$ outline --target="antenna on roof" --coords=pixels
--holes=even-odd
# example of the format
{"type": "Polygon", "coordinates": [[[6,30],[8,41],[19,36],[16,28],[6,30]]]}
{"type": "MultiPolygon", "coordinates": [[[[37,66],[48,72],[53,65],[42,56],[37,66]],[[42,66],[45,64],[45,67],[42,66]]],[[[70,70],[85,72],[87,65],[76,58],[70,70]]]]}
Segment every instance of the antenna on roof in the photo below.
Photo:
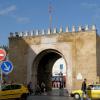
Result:
{"type": "Polygon", "coordinates": [[[48,10],[49,14],[49,27],[51,30],[52,26],[52,12],[53,8],[51,2],[49,2],[49,6],[48,10]]]}

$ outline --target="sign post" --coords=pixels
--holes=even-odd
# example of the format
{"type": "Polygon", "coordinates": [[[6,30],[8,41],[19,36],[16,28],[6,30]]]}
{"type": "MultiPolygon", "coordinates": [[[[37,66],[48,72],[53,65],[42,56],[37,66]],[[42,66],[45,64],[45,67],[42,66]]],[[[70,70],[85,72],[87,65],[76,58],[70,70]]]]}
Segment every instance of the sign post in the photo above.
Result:
{"type": "Polygon", "coordinates": [[[11,62],[9,61],[3,61],[0,66],[0,68],[1,74],[0,72],[1,76],[0,79],[1,77],[0,84],[0,89],[1,89],[3,77],[3,73],[8,74],[13,70],[13,67],[11,62]]]}
{"type": "Polygon", "coordinates": [[[5,59],[6,55],[6,51],[4,49],[0,49],[0,61],[6,60],[5,59]]]}
{"type": "Polygon", "coordinates": [[[60,64],[60,85],[62,89],[63,87],[64,84],[63,83],[63,64],[60,64]]]}
{"type": "MultiPolygon", "coordinates": [[[[0,67],[0,89],[1,91],[2,81],[2,71],[0,67]]],[[[1,62],[0,61],[0,63],[1,63],[1,62]]]]}
{"type": "Polygon", "coordinates": [[[62,73],[63,68],[63,64],[60,64],[60,70],[62,73]]]}
{"type": "Polygon", "coordinates": [[[6,74],[8,74],[13,70],[13,66],[11,62],[9,61],[4,61],[3,63],[2,61],[1,68],[2,72],[6,74]]]}
{"type": "MultiPolygon", "coordinates": [[[[0,65],[4,59],[5,60],[6,55],[6,51],[5,50],[0,48],[0,65]]],[[[3,74],[2,76],[2,70],[0,66],[0,89],[1,91],[2,81],[3,79],[2,78],[3,74]]]]}

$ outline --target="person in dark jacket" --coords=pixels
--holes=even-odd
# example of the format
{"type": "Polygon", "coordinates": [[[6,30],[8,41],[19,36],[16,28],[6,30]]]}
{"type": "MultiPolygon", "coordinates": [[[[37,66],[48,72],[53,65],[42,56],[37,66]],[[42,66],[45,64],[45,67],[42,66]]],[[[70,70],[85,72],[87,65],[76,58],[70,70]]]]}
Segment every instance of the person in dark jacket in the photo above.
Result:
{"type": "Polygon", "coordinates": [[[32,82],[30,81],[27,86],[28,89],[30,94],[32,94],[33,93],[32,82]]]}
{"type": "Polygon", "coordinates": [[[87,87],[86,82],[88,80],[84,79],[84,82],[83,80],[81,89],[86,95],[86,91],[87,87]]]}
{"type": "Polygon", "coordinates": [[[81,100],[83,100],[85,94],[86,98],[87,98],[86,90],[87,88],[87,84],[86,83],[87,79],[83,79],[85,80],[82,82],[81,90],[83,91],[82,95],[81,100]]]}

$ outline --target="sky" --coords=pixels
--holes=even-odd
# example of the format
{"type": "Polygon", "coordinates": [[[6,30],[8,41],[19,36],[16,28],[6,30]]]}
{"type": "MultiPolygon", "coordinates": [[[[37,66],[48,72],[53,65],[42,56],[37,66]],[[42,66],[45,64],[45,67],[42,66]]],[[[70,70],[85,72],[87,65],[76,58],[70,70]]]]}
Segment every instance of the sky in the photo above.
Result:
{"type": "Polygon", "coordinates": [[[70,29],[74,24],[77,28],[80,25],[84,26],[87,25],[91,26],[91,25],[95,24],[99,34],[100,32],[100,0],[0,0],[0,45],[8,45],[9,43],[8,37],[10,32],[21,32],[34,30],[38,29],[42,30],[43,29],[47,30],[50,26],[50,20],[49,16],[50,14],[48,8],[51,8],[51,12],[52,18],[51,24],[52,30],[56,26],[59,31],[60,26],[62,26],[64,28],[66,28],[66,26],[69,26],[70,29]],[[49,7],[50,6],[52,7],[49,7]]]}

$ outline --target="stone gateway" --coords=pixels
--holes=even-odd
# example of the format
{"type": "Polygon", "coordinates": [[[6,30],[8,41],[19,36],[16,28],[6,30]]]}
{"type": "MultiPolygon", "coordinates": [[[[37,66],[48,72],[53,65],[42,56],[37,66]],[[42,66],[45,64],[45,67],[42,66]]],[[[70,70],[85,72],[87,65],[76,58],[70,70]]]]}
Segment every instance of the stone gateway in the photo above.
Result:
{"type": "Polygon", "coordinates": [[[65,60],[66,64],[66,70],[67,68],[66,75],[66,87],[69,91],[73,89],[79,89],[81,88],[81,84],[84,78],[86,78],[89,84],[90,83],[95,82],[99,82],[100,68],[100,43],[100,38],[97,33],[96,28],[94,25],[89,28],[87,26],[83,28],[80,25],[77,31],[73,25],[72,30],[70,33],[67,26],[66,31],[65,33],[61,27],[59,32],[58,33],[56,27],[52,32],[49,28],[47,33],[44,30],[41,32],[37,30],[35,33],[33,31],[29,32],[20,32],[10,33],[9,42],[9,58],[13,63],[14,68],[12,73],[9,74],[10,79],[16,82],[24,83],[26,84],[30,81],[32,81],[34,89],[37,83],[41,83],[43,81],[45,82],[48,90],[51,89],[51,84],[52,68],[56,60],[62,57],[65,60]]]}

